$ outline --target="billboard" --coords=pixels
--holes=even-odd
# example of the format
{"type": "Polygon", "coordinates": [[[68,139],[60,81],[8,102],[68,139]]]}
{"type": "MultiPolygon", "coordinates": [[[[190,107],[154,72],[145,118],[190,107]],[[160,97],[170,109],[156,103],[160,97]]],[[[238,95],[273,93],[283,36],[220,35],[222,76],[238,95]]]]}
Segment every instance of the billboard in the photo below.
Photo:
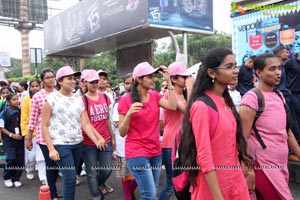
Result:
{"type": "Polygon", "coordinates": [[[154,0],[150,0],[148,8],[148,21],[151,25],[163,28],[171,29],[175,29],[192,32],[202,32],[213,33],[213,0],[154,0]]]}
{"type": "MultiPolygon", "coordinates": [[[[44,23],[44,31],[45,53],[50,54],[56,51],[79,45],[88,42],[111,35],[114,35],[120,32],[145,24],[147,21],[147,1],[140,1],[138,5],[134,11],[129,11],[125,8],[128,4],[128,0],[86,0],[80,2],[67,10],[51,18],[44,23]]],[[[95,52],[92,51],[87,54],[95,54],[100,52],[95,52]]]]}
{"type": "Polygon", "coordinates": [[[196,32],[206,34],[213,34],[212,7],[212,0],[110,0],[85,0],[51,18],[44,23],[44,43],[46,56],[70,56],[89,57],[106,50],[148,42],[153,39],[169,36],[168,30],[173,30],[176,35],[183,32],[196,32]]]}
{"type": "Polygon", "coordinates": [[[282,5],[281,8],[287,8],[275,10],[274,9],[252,12],[248,14],[243,14],[233,18],[233,33],[232,38],[233,50],[236,56],[237,64],[240,65],[246,61],[251,56],[267,52],[272,53],[274,49],[280,45],[285,46],[288,50],[290,55],[300,52],[300,11],[296,8],[300,8],[300,1],[297,1],[282,5]]]}
{"type": "MultiPolygon", "coordinates": [[[[48,19],[48,11],[47,0],[27,0],[28,12],[28,20],[38,22],[36,23],[41,24],[48,19]]],[[[17,19],[21,19],[20,12],[20,0],[0,0],[0,16],[17,19]]]]}
{"type": "Polygon", "coordinates": [[[11,64],[10,53],[8,52],[0,52],[0,66],[4,67],[8,67],[12,65],[11,64]]]}

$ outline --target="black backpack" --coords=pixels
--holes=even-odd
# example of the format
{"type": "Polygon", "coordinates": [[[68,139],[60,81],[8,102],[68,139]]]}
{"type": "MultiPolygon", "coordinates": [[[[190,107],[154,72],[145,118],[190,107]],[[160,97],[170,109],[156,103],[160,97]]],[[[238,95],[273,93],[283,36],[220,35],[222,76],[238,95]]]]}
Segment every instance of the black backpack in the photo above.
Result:
{"type": "MultiPolygon", "coordinates": [[[[258,99],[258,111],[257,111],[252,125],[252,129],[254,130],[256,137],[258,141],[264,150],[266,147],[266,146],[258,131],[256,127],[256,122],[257,120],[263,112],[265,107],[265,104],[264,97],[261,90],[258,88],[253,88],[252,91],[257,95],[258,99]]],[[[274,92],[279,96],[282,101],[283,102],[286,113],[286,126],[287,132],[288,134],[288,129],[289,129],[291,124],[290,123],[290,118],[288,110],[287,105],[284,101],[282,96],[278,90],[274,89],[274,92]]]]}

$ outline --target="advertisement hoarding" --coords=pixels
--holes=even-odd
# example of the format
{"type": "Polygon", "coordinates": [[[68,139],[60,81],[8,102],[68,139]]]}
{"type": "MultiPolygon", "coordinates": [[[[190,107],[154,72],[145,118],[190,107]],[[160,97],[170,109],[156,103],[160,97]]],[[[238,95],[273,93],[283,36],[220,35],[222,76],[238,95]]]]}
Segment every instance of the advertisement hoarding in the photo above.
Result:
{"type": "Polygon", "coordinates": [[[71,56],[88,57],[109,49],[122,48],[133,44],[149,42],[150,40],[169,36],[167,29],[174,31],[174,35],[184,32],[196,32],[204,34],[213,34],[212,5],[212,0],[196,0],[192,1],[188,0],[85,0],[78,3],[72,7],[51,18],[44,23],[44,39],[45,53],[49,56],[71,56]]]}
{"type": "Polygon", "coordinates": [[[288,49],[290,56],[296,53],[300,53],[300,11],[296,8],[300,8],[300,1],[295,1],[284,5],[286,9],[257,11],[246,14],[243,14],[233,18],[233,39],[232,37],[233,50],[236,56],[237,64],[240,65],[247,60],[250,56],[259,54],[267,52],[272,53],[274,49],[280,45],[284,45],[288,49]]]}

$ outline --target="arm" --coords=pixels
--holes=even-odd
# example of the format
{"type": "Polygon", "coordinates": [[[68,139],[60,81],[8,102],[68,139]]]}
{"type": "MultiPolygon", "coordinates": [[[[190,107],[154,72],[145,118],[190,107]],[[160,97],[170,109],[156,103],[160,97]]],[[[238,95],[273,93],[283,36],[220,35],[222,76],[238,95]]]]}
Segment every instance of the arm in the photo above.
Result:
{"type": "Polygon", "coordinates": [[[243,131],[244,136],[246,140],[248,140],[250,136],[252,128],[252,127],[256,113],[257,112],[253,109],[247,106],[241,105],[239,113],[241,118],[243,131]]]}
{"type": "Polygon", "coordinates": [[[15,134],[10,132],[5,128],[0,128],[0,131],[1,133],[11,137],[12,139],[17,140],[22,140],[22,136],[18,134],[15,134]]]}
{"type": "Polygon", "coordinates": [[[216,174],[216,172],[214,171],[210,171],[206,173],[204,174],[206,175],[204,175],[209,188],[211,193],[212,193],[212,195],[214,199],[215,200],[222,200],[224,199],[222,195],[221,190],[219,186],[218,180],[216,174]]]}
{"type": "Polygon", "coordinates": [[[42,134],[45,141],[48,149],[49,151],[49,155],[50,159],[54,160],[55,161],[60,160],[60,158],[59,154],[54,147],[50,134],[48,126],[49,126],[52,110],[52,109],[48,102],[46,100],[42,109],[42,113],[41,128],[42,134]]]}
{"type": "Polygon", "coordinates": [[[97,147],[97,148],[104,149],[105,147],[105,141],[101,135],[97,132],[90,122],[90,121],[85,110],[81,112],[81,120],[82,128],[90,139],[92,140],[97,147]]]}
{"type": "Polygon", "coordinates": [[[111,138],[112,146],[112,151],[114,152],[116,149],[116,143],[115,136],[112,130],[110,119],[109,112],[107,114],[107,119],[106,121],[108,130],[111,138]]]}
{"type": "Polygon", "coordinates": [[[20,109],[21,111],[21,120],[20,118],[21,122],[20,123],[22,136],[27,136],[28,134],[29,119],[30,111],[29,102],[30,104],[30,98],[26,97],[27,98],[23,99],[20,109]]]}
{"type": "Polygon", "coordinates": [[[166,80],[168,84],[169,99],[167,100],[163,98],[162,97],[159,101],[159,105],[164,108],[167,109],[172,110],[176,110],[177,106],[177,103],[175,95],[173,90],[174,90],[173,86],[172,85],[168,69],[166,66],[161,66],[159,67],[163,69],[163,72],[160,71],[159,73],[163,75],[165,81],[166,80]]]}
{"type": "Polygon", "coordinates": [[[185,84],[185,85],[187,93],[187,102],[189,101],[191,94],[193,86],[195,81],[193,77],[191,76],[190,76],[186,79],[185,84]]]}
{"type": "Polygon", "coordinates": [[[32,138],[34,130],[35,126],[36,128],[36,123],[38,119],[38,103],[36,99],[35,95],[34,95],[31,102],[31,106],[29,121],[28,129],[29,129],[28,133],[25,139],[26,141],[26,148],[30,151],[32,148],[32,138]]]}
{"type": "Polygon", "coordinates": [[[122,137],[126,136],[126,135],[128,131],[131,118],[131,117],[134,113],[139,112],[142,108],[143,104],[139,102],[136,102],[130,106],[130,108],[126,114],[127,115],[121,114],[119,114],[119,130],[120,134],[122,137]]]}
{"type": "Polygon", "coordinates": [[[292,129],[289,129],[288,136],[288,145],[289,147],[296,156],[300,159],[300,148],[296,140],[292,131],[290,130],[292,129]]]}

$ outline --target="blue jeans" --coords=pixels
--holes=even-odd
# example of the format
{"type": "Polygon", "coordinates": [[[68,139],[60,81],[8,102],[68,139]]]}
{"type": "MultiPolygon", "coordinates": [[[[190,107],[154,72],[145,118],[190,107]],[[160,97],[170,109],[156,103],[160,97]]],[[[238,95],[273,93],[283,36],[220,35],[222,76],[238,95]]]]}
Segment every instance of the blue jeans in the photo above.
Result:
{"type": "Polygon", "coordinates": [[[49,151],[46,145],[40,144],[39,145],[40,147],[44,157],[46,166],[46,174],[47,180],[50,190],[51,198],[53,199],[58,197],[57,191],[56,184],[57,179],[59,170],[57,169],[57,165],[55,161],[51,160],[49,156],[49,151]]]}
{"type": "Polygon", "coordinates": [[[159,156],[153,157],[140,157],[130,158],[126,159],[127,164],[130,172],[134,177],[137,183],[141,193],[141,197],[140,200],[156,200],[156,192],[159,182],[160,174],[160,170],[162,162],[162,159],[160,154],[159,156]]]}
{"type": "Polygon", "coordinates": [[[92,196],[95,197],[100,197],[104,196],[100,193],[99,186],[104,183],[108,179],[111,174],[112,170],[112,144],[113,143],[109,142],[106,149],[102,150],[99,149],[95,146],[84,145],[83,152],[83,157],[86,169],[88,186],[92,196]]]}
{"type": "Polygon", "coordinates": [[[172,148],[162,148],[162,162],[165,166],[166,173],[167,177],[167,181],[158,197],[159,200],[169,200],[173,193],[174,193],[174,189],[172,179],[172,161],[171,157],[172,153],[172,148]]]}
{"type": "Polygon", "coordinates": [[[59,168],[62,173],[63,182],[62,186],[62,190],[63,200],[75,200],[76,175],[76,169],[78,169],[81,157],[82,157],[82,153],[83,143],[78,143],[80,144],[70,145],[54,145],[55,148],[59,154],[60,158],[60,160],[56,161],[57,164],[59,168]]]}

